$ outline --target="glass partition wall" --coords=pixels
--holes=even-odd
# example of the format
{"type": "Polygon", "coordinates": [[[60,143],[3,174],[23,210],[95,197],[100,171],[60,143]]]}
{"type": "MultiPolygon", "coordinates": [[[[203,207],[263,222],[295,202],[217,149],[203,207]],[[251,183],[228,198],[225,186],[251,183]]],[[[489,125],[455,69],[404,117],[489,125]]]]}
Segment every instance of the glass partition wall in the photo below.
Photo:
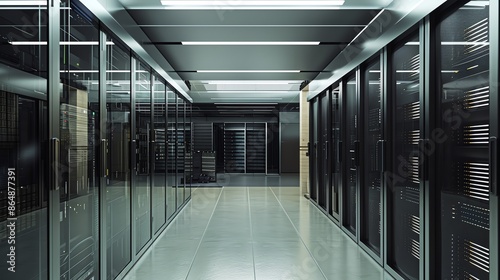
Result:
{"type": "Polygon", "coordinates": [[[152,230],[151,223],[151,156],[150,138],[153,134],[152,131],[151,97],[152,93],[151,80],[151,74],[149,67],[136,60],[136,67],[134,70],[134,80],[133,80],[135,91],[135,122],[136,128],[135,132],[136,148],[136,164],[135,189],[133,201],[136,211],[135,215],[136,245],[135,251],[137,254],[150,239],[152,230]]]}
{"type": "MultiPolygon", "coordinates": [[[[121,279],[178,211],[176,203],[176,169],[169,169],[167,139],[170,125],[177,126],[176,110],[167,113],[166,82],[158,75],[151,76],[150,66],[131,55],[131,50],[95,18],[80,1],[62,0],[53,1],[3,1],[0,10],[0,31],[4,39],[0,47],[0,249],[7,254],[13,244],[9,244],[9,218],[15,218],[16,227],[15,276],[8,269],[10,263],[4,262],[0,265],[0,279],[121,279]]],[[[189,150],[193,139],[188,134],[175,138],[174,145],[189,150]],[[176,144],[177,139],[186,139],[186,143],[176,144]]],[[[180,127],[189,126],[189,101],[183,101],[180,127]]],[[[189,183],[187,189],[179,194],[181,199],[180,206],[190,198],[189,183]]],[[[175,106],[179,94],[169,89],[168,97],[175,106]]]]}
{"type": "Polygon", "coordinates": [[[156,233],[166,221],[166,210],[165,193],[166,171],[166,87],[164,82],[162,81],[156,75],[154,76],[153,93],[153,124],[151,132],[151,157],[152,185],[153,189],[152,198],[153,220],[153,232],[156,233]]]}
{"type": "Polygon", "coordinates": [[[177,129],[176,133],[177,145],[177,164],[176,162],[177,170],[177,208],[181,207],[184,201],[185,195],[185,182],[184,178],[185,166],[185,103],[182,98],[178,97],[177,100],[177,129]]]}
{"type": "Polygon", "coordinates": [[[108,279],[113,279],[125,268],[132,258],[131,241],[132,230],[131,211],[131,204],[132,200],[131,193],[131,159],[130,152],[131,130],[131,57],[128,49],[120,46],[118,42],[108,38],[107,42],[106,65],[106,129],[108,144],[107,162],[106,196],[106,221],[110,221],[106,224],[105,235],[107,247],[106,274],[108,279]]]}
{"type": "Polygon", "coordinates": [[[176,168],[177,160],[177,121],[178,123],[177,114],[177,97],[175,93],[171,89],[167,89],[167,150],[167,180],[166,185],[167,189],[166,193],[167,197],[167,217],[171,217],[175,213],[177,209],[177,166],[176,168]]]}
{"type": "MultiPolygon", "coordinates": [[[[100,175],[97,170],[99,162],[98,149],[100,138],[98,133],[100,129],[99,68],[99,43],[79,44],[75,42],[99,42],[100,38],[98,23],[87,17],[82,15],[73,9],[61,9],[60,19],[61,23],[60,38],[62,42],[69,42],[60,45],[60,78],[62,85],[60,95],[60,173],[60,271],[61,279],[79,279],[85,275],[99,280],[99,201],[100,175]]],[[[61,1],[62,7],[70,7],[70,1],[61,1]]]]}
{"type": "Polygon", "coordinates": [[[48,229],[47,225],[48,213],[47,155],[44,145],[48,137],[47,79],[48,57],[48,46],[43,43],[48,41],[48,18],[46,1],[38,1],[43,5],[5,6],[0,11],[0,32],[3,36],[3,42],[0,46],[0,195],[0,250],[3,258],[0,267],[0,279],[48,279],[48,229]],[[16,218],[16,242],[24,247],[17,246],[16,255],[15,274],[8,270],[11,266],[7,258],[10,253],[9,232],[7,225],[9,218],[16,218]],[[14,203],[16,209],[9,208],[14,203]]]}

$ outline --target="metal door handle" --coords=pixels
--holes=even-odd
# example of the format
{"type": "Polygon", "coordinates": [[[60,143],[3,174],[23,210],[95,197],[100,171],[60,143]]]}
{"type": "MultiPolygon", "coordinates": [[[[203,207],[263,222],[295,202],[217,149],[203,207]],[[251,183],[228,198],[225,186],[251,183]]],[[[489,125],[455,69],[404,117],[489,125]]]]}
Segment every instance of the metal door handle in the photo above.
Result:
{"type": "Polygon", "coordinates": [[[107,175],[107,154],[108,146],[107,148],[108,143],[107,139],[102,139],[101,142],[101,175],[102,177],[106,177],[107,175]]]}
{"type": "Polygon", "coordinates": [[[49,159],[50,165],[50,185],[50,189],[53,190],[59,190],[59,179],[60,173],[59,169],[60,159],[60,140],[56,138],[52,138],[49,143],[49,147],[50,155],[49,159]]]}

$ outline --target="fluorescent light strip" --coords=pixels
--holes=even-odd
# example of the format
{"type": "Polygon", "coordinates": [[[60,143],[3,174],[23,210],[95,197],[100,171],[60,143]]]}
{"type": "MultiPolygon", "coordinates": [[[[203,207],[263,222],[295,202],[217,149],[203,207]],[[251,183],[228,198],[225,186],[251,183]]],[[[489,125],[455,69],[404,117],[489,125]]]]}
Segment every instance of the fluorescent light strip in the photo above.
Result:
{"type": "Polygon", "coordinates": [[[19,0],[17,1],[0,1],[0,6],[45,6],[47,5],[47,1],[27,1],[19,0]]]}
{"type": "Polygon", "coordinates": [[[490,5],[490,1],[472,1],[465,4],[465,6],[482,7],[488,6],[490,5]]]}
{"type": "Polygon", "coordinates": [[[213,100],[247,100],[256,100],[254,99],[261,100],[282,100],[282,98],[278,98],[264,97],[240,97],[242,98],[234,97],[226,97],[222,98],[210,98],[213,100]]]}
{"type": "Polygon", "coordinates": [[[197,73],[300,73],[300,70],[197,70],[197,73]]]}
{"type": "Polygon", "coordinates": [[[201,94],[253,94],[251,95],[258,94],[284,94],[295,93],[299,91],[276,90],[274,91],[266,90],[213,90],[199,91],[193,90],[188,93],[201,94]]]}
{"type": "MultiPolygon", "coordinates": [[[[279,103],[237,103],[231,102],[227,102],[225,103],[214,103],[214,105],[276,105],[279,103]]],[[[224,108],[223,106],[222,108],[224,108]]]]}
{"type": "Polygon", "coordinates": [[[250,1],[242,0],[237,0],[199,1],[179,1],[161,0],[162,5],[169,7],[197,7],[201,6],[206,7],[211,7],[219,9],[222,7],[234,8],[243,6],[248,7],[262,6],[260,7],[279,6],[281,7],[286,6],[298,6],[303,7],[320,6],[324,7],[339,6],[343,5],[345,1],[344,0],[324,1],[289,1],[275,1],[271,0],[267,1],[257,0],[250,1]]]}
{"type": "Polygon", "coordinates": [[[337,10],[341,8],[338,6],[165,6],[164,9],[167,10],[337,10]]]}
{"type": "Polygon", "coordinates": [[[226,42],[221,41],[217,42],[181,42],[183,46],[184,45],[205,45],[209,46],[214,45],[231,45],[229,46],[238,45],[244,45],[242,46],[250,45],[248,46],[255,45],[280,45],[278,46],[287,45],[318,45],[321,43],[319,42],[302,42],[298,41],[292,42],[293,41],[285,42],[263,42],[241,41],[237,42],[235,41],[228,41],[226,42]]]}
{"type": "MultiPolygon", "coordinates": [[[[453,41],[449,42],[441,42],[441,45],[448,46],[473,46],[482,45],[486,46],[491,44],[488,42],[470,42],[453,41]]],[[[418,42],[409,42],[404,45],[411,45],[416,46],[421,44],[418,42]]]]}
{"type": "Polygon", "coordinates": [[[266,81],[251,80],[247,81],[210,81],[203,84],[218,85],[276,85],[295,84],[299,84],[302,82],[294,81],[266,81]]]}
{"type": "MultiPolygon", "coordinates": [[[[99,45],[99,41],[66,41],[64,42],[60,42],[60,45],[99,45]]],[[[18,46],[25,45],[38,45],[42,46],[43,45],[47,45],[47,41],[14,41],[12,42],[8,42],[12,45],[20,45],[18,46]]],[[[114,45],[114,43],[110,41],[106,41],[106,45],[114,45]]]]}
{"type": "Polygon", "coordinates": [[[344,49],[345,49],[351,45],[351,44],[355,42],[358,37],[361,36],[362,33],[378,18],[385,10],[386,9],[383,9],[365,26],[352,40],[344,49]]]}

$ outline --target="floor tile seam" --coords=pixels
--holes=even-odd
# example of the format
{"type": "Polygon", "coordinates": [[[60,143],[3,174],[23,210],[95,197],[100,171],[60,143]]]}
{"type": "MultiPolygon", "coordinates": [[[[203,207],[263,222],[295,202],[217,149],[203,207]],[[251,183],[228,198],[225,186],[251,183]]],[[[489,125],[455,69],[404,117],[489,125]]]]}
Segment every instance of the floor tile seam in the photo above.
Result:
{"type": "Polygon", "coordinates": [[[286,211],[281,202],[275,193],[272,189],[273,188],[269,188],[278,202],[285,214],[295,230],[298,236],[303,245],[306,249],[309,254],[309,255],[313,260],[317,267],[319,269],[325,280],[329,280],[325,273],[314,256],[305,242],[302,237],[302,236],[293,222],[286,211]]]}
{"type": "Polygon", "coordinates": [[[216,209],[220,199],[224,190],[224,188],[221,188],[219,195],[216,202],[214,206],[210,217],[203,233],[201,237],[194,255],[185,278],[186,279],[188,279],[188,277],[191,271],[202,243],[207,230],[209,226],[214,213],[216,209]]]}
{"type": "Polygon", "coordinates": [[[251,204],[249,188],[247,186],[247,196],[248,202],[249,218],[250,230],[251,244],[252,254],[253,268],[254,280],[256,280],[256,267],[255,260],[254,243],[253,230],[252,221],[251,208],[251,204]]]}
{"type": "Polygon", "coordinates": [[[185,209],[191,204],[192,200],[190,199],[173,218],[169,223],[167,219],[168,224],[167,225],[156,239],[142,255],[137,261],[130,269],[125,275],[124,277],[126,277],[131,274],[134,269],[138,269],[143,263],[146,256],[153,251],[154,247],[155,249],[159,243],[161,239],[165,238],[167,235],[168,230],[172,228],[176,220],[180,219],[180,217],[185,215],[185,209]]]}

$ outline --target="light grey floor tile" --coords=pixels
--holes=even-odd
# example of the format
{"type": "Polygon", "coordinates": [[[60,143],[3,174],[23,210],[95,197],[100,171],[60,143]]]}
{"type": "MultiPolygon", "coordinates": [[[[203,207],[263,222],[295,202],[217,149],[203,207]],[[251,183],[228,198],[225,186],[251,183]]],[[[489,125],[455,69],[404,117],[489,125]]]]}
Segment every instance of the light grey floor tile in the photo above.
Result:
{"type": "Polygon", "coordinates": [[[198,188],[193,191],[192,200],[168,227],[164,233],[129,273],[125,279],[129,280],[150,279],[196,279],[205,280],[214,279],[221,280],[230,279],[279,280],[302,279],[313,280],[317,279],[392,280],[390,276],[336,225],[300,194],[299,187],[260,187],[266,184],[282,185],[288,180],[280,180],[271,176],[234,176],[226,175],[224,179],[226,183],[234,182],[238,187],[210,188],[198,188]],[[252,182],[252,187],[240,187],[244,182],[252,182]]]}

